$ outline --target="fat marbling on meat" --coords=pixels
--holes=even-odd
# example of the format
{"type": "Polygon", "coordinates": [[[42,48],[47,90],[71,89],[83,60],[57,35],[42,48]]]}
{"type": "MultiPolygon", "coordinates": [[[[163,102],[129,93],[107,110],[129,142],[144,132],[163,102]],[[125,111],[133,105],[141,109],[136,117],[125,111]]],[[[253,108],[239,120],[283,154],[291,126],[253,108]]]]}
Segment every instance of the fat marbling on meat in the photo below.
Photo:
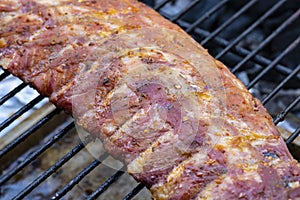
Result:
{"type": "Polygon", "coordinates": [[[100,138],[109,153],[126,164],[128,172],[137,180],[145,184],[152,191],[153,199],[300,199],[300,165],[293,159],[266,110],[259,101],[252,96],[241,82],[220,62],[211,57],[208,52],[177,26],[173,24],[145,5],[134,0],[73,0],[0,0],[0,65],[34,87],[42,94],[49,97],[54,104],[72,114],[78,124],[92,134],[100,138]]]}

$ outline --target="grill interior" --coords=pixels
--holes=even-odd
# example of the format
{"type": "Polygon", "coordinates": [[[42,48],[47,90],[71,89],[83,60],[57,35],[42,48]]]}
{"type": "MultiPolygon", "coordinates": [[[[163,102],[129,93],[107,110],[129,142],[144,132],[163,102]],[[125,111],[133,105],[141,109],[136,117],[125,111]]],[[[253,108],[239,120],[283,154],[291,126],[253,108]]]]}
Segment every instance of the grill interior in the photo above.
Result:
{"type": "MultiPolygon", "coordinates": [[[[0,199],[137,199],[151,199],[149,191],[141,184],[135,182],[125,171],[124,167],[105,153],[98,141],[84,133],[77,134],[72,118],[54,106],[24,83],[3,70],[0,71],[0,88],[1,92],[0,101],[0,160],[1,166],[0,189],[0,199]],[[92,154],[97,155],[97,160],[92,154]]],[[[180,26],[206,48],[215,57],[225,63],[238,78],[242,80],[253,95],[260,99],[267,108],[278,126],[291,152],[296,159],[300,160],[300,104],[300,67],[298,58],[300,50],[299,43],[300,39],[299,20],[300,9],[298,0],[272,0],[268,1],[248,0],[193,0],[144,0],[143,2],[154,8],[167,18],[180,26]]]]}

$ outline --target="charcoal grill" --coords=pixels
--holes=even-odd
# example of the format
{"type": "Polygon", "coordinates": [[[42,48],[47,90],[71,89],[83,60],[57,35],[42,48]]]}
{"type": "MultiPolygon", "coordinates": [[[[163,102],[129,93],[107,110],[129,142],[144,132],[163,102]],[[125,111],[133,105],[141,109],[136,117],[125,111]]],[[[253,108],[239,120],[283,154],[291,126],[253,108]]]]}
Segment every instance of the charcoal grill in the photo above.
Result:
{"type": "MultiPolygon", "coordinates": [[[[178,24],[201,44],[215,57],[225,63],[237,77],[241,79],[252,93],[261,100],[270,112],[276,125],[284,127],[289,131],[282,131],[289,148],[294,157],[299,160],[300,148],[297,144],[299,140],[300,126],[300,81],[299,48],[300,34],[299,25],[300,5],[299,1],[286,0],[266,1],[253,0],[245,1],[228,0],[208,1],[203,0],[185,1],[164,0],[150,1],[144,1],[171,21],[178,24]],[[287,128],[285,124],[295,124],[287,128]]],[[[2,121],[0,127],[2,138],[0,154],[1,170],[0,184],[1,188],[0,198],[7,198],[18,199],[71,199],[76,187],[80,187],[80,195],[75,198],[94,199],[108,199],[109,195],[114,199],[146,199],[151,197],[144,185],[134,182],[126,173],[123,166],[116,169],[110,168],[101,162],[110,157],[105,152],[97,159],[92,158],[87,164],[78,164],[76,174],[66,174],[62,169],[76,158],[94,138],[89,137],[79,140],[67,139],[74,134],[75,125],[72,119],[60,110],[52,105],[42,95],[35,95],[32,99],[2,121]],[[61,157],[57,158],[51,154],[47,168],[43,168],[40,159],[48,156],[49,149],[58,149],[62,143],[68,144],[69,149],[65,149],[61,157]],[[96,181],[96,185],[87,190],[83,185],[90,184],[89,180],[95,171],[102,173],[104,178],[96,181]],[[66,180],[57,183],[56,180],[67,176],[66,180]],[[41,108],[34,108],[41,102],[45,102],[41,108]],[[31,110],[36,110],[28,116],[24,117],[31,110]],[[40,170],[33,170],[35,166],[40,170]],[[126,188],[123,192],[120,188],[126,188]],[[49,191],[49,187],[54,188],[49,191]]],[[[0,98],[0,106],[4,105],[29,86],[20,81],[19,85],[10,88],[9,92],[0,98]]],[[[0,78],[0,85],[11,75],[3,69],[0,78]]]]}

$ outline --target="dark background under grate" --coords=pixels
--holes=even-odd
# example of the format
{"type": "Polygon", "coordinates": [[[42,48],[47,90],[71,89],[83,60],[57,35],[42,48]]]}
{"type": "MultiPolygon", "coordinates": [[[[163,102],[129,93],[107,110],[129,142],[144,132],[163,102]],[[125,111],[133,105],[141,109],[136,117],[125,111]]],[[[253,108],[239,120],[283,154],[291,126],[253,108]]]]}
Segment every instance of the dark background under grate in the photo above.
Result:
{"type": "MultiPolygon", "coordinates": [[[[226,64],[237,77],[243,81],[253,95],[260,99],[270,112],[276,124],[281,127],[291,152],[299,161],[300,147],[296,145],[300,130],[300,79],[299,50],[300,31],[299,26],[300,0],[271,0],[265,1],[249,0],[146,0],[144,2],[153,7],[164,16],[180,26],[206,48],[212,55],[226,64]]],[[[102,163],[102,161],[112,159],[104,152],[97,160],[87,152],[85,147],[94,141],[89,136],[84,139],[74,138],[75,133],[73,120],[58,109],[49,104],[45,98],[36,94],[27,102],[22,101],[27,98],[18,97],[28,86],[20,81],[17,85],[11,87],[7,93],[0,97],[0,108],[6,106],[10,100],[16,98],[23,103],[18,109],[0,122],[0,131],[3,136],[0,140],[1,149],[0,154],[1,171],[0,184],[1,188],[0,199],[12,198],[17,199],[58,199],[63,198],[72,199],[141,199],[150,198],[149,193],[142,184],[137,183],[125,173],[123,168],[119,165],[119,170],[113,169],[102,163]],[[24,117],[28,112],[34,110],[29,117],[24,117]],[[43,102],[42,106],[36,106],[43,102]]],[[[2,70],[0,77],[0,86],[12,75],[2,70]]]]}

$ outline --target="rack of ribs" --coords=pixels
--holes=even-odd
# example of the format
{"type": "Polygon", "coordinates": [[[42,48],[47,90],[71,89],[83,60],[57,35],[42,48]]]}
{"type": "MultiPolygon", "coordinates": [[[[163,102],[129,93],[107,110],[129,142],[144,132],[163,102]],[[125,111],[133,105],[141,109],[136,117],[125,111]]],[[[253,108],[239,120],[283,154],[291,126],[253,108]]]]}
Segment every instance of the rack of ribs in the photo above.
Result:
{"type": "Polygon", "coordinates": [[[0,65],[5,69],[37,89],[42,95],[48,96],[53,103],[73,116],[77,124],[94,136],[99,137],[110,154],[125,163],[127,170],[136,180],[145,184],[151,191],[154,199],[293,199],[300,198],[300,170],[298,162],[293,159],[266,109],[222,63],[216,60],[184,31],[161,16],[150,8],[135,0],[86,1],[56,0],[51,1],[41,0],[1,0],[0,5],[0,65]]]}

